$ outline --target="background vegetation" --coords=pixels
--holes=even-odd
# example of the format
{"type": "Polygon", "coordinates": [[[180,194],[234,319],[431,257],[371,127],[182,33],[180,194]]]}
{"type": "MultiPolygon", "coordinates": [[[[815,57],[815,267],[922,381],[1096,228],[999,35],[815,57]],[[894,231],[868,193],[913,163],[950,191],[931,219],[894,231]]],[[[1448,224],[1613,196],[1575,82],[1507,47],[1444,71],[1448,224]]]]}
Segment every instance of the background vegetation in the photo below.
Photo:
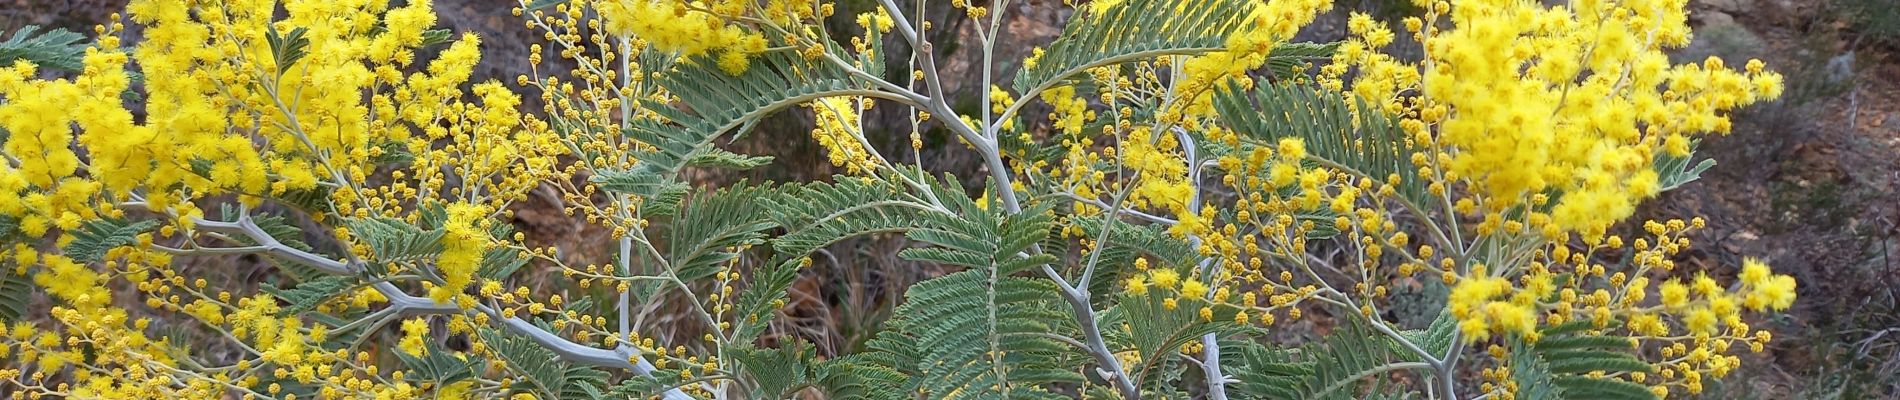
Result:
{"type": "MultiPolygon", "coordinates": [[[[1710,398],[1884,398],[1900,391],[1900,260],[1900,170],[1900,53],[1900,8],[1889,0],[1693,0],[1697,36],[1691,46],[1678,52],[1678,62],[1718,55],[1731,60],[1761,58],[1789,77],[1789,91],[1779,101],[1751,108],[1736,117],[1735,135],[1703,145],[1699,152],[1724,163],[1699,180],[1650,203],[1636,218],[1699,214],[1711,228],[1694,233],[1697,249],[1682,262],[1712,266],[1739,266],[1741,254],[1761,254],[1780,270],[1801,280],[1801,302],[1784,318],[1772,322],[1778,335],[1767,353],[1746,356],[1745,368],[1705,395],[1710,398]]],[[[905,287],[945,271],[896,258],[903,237],[860,239],[831,249],[797,279],[786,313],[793,316],[767,333],[808,339],[824,354],[839,354],[863,347],[871,327],[887,321],[905,287]]],[[[774,155],[773,166],[733,175],[708,174],[694,179],[721,184],[742,179],[809,180],[839,172],[805,136],[812,122],[784,114],[730,147],[739,153],[774,155]]],[[[507,13],[513,1],[478,0],[438,4],[444,26],[483,34],[485,56],[474,80],[510,77],[527,72],[524,60],[533,34],[507,13]]],[[[548,202],[519,205],[512,224],[538,243],[560,243],[562,254],[575,260],[601,259],[612,243],[598,227],[568,218],[548,202]]],[[[0,33],[33,24],[84,31],[124,5],[116,0],[0,0],[0,33]]],[[[1014,14],[1010,33],[1044,41],[1058,33],[1067,16],[1049,7],[1014,14]]],[[[965,152],[948,150],[955,138],[943,132],[933,132],[919,155],[930,164],[971,172],[978,166],[965,152]]],[[[1283,325],[1276,332],[1290,341],[1314,339],[1341,328],[1322,315],[1283,325]]],[[[1333,13],[1306,30],[1312,41],[1330,41],[1344,36],[1344,13],[1333,13]]],[[[895,107],[867,122],[867,131],[908,132],[904,129],[877,129],[907,123],[895,107]]],[[[969,49],[949,44],[940,49],[952,74],[974,57],[969,49]]],[[[215,278],[233,282],[256,281],[256,268],[220,268],[215,278]]],[[[1403,2],[1363,0],[1357,6],[1403,16],[1403,2]]],[[[1397,294],[1443,292],[1444,286],[1420,280],[1397,294]]],[[[880,149],[907,151],[906,138],[893,136],[876,143],[880,149]]],[[[948,76],[949,90],[969,92],[980,89],[955,84],[968,80],[948,76]]],[[[676,337],[694,337],[700,333],[681,330],[676,337]]],[[[1436,304],[1415,304],[1420,310],[1436,309],[1436,304]]],[[[1737,273],[1715,267],[1718,276],[1737,273]]]]}

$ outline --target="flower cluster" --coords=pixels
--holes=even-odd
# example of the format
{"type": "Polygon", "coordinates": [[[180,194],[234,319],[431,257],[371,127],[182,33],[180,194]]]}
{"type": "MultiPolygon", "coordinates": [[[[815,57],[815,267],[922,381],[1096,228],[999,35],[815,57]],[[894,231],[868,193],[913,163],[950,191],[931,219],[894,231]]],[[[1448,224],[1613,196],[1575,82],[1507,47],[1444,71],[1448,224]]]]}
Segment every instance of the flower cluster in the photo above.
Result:
{"type": "MultiPolygon", "coordinates": [[[[1644,201],[1695,176],[1658,169],[1658,160],[1692,156],[1695,140],[1730,130],[1727,112],[1780,95],[1781,77],[1754,60],[1733,71],[1721,58],[1674,66],[1662,52],[1688,41],[1682,0],[1577,0],[1561,7],[1523,0],[1416,0],[1422,14],[1401,20],[1406,37],[1367,14],[1351,14],[1331,63],[1306,71],[1320,45],[1284,46],[1331,1],[1228,2],[1232,34],[1153,44],[1131,54],[1092,54],[1090,45],[1032,50],[1026,67],[1057,51],[1065,62],[1101,57],[1021,94],[994,80],[994,47],[1008,9],[952,0],[982,45],[982,73],[974,103],[947,98],[933,52],[912,53],[904,83],[885,79],[890,40],[929,50],[933,24],[888,4],[829,22],[836,6],[809,0],[585,0],[523,3],[514,12],[544,36],[525,61],[535,70],[511,83],[469,82],[481,54],[479,37],[441,33],[430,1],[135,0],[126,20],[141,26],[142,42],[125,47],[118,16],[83,55],[83,69],[58,76],[29,61],[0,66],[0,259],[51,300],[42,316],[0,331],[0,384],[22,396],[135,398],[293,397],[406,399],[562,395],[512,365],[528,343],[570,362],[639,373],[619,389],[666,385],[665,396],[731,394],[781,381],[747,362],[781,356],[829,379],[932,379],[927,373],[838,353],[822,361],[794,343],[766,352],[761,334],[813,260],[774,241],[769,256],[754,249],[773,233],[849,235],[905,231],[946,248],[905,250],[898,256],[1031,271],[940,291],[988,293],[986,329],[1024,326],[1020,305],[1064,298],[1075,317],[1040,334],[990,341],[990,360],[1023,342],[1071,338],[1089,353],[1100,380],[1135,398],[1169,357],[1196,357],[1208,376],[1219,377],[1223,347],[1267,343],[1213,325],[1266,327],[1321,314],[1424,361],[1387,366],[1454,375],[1458,357],[1476,357],[1482,398],[1513,398],[1520,352],[1558,333],[1602,336],[1640,366],[1588,375],[1657,393],[1696,392],[1740,366],[1739,348],[1763,352],[1772,335],[1753,317],[1793,307],[1798,283],[1757,258],[1706,271],[1678,267],[1702,220],[1648,221],[1634,237],[1612,230],[1644,201]],[[797,103],[812,114],[811,138],[845,174],[832,185],[764,185],[751,192],[694,191],[656,149],[688,166],[744,167],[756,160],[706,150],[715,138],[643,143],[690,118],[734,110],[693,110],[663,74],[704,69],[703,94],[798,80],[817,69],[755,63],[790,59],[845,73],[742,112],[724,130],[797,103]],[[991,188],[967,208],[921,166],[925,124],[942,124],[983,160],[991,188]],[[600,230],[619,252],[594,261],[576,240],[535,247],[507,222],[530,199],[600,230]],[[880,101],[909,107],[917,166],[894,163],[872,146],[864,114],[880,101]],[[1245,125],[1222,90],[1325,100],[1262,110],[1331,112],[1287,126],[1245,125]],[[1413,317],[1395,291],[1447,287],[1442,315],[1429,331],[1451,351],[1426,351],[1394,320],[1413,317]],[[783,206],[805,195],[874,200],[816,213],[812,226],[779,226],[792,210],[730,210],[730,197],[783,206]],[[1095,326],[1144,311],[1215,333],[1163,338],[1159,355],[1133,321],[1095,326]],[[269,261],[265,280],[207,274],[191,262],[240,256],[269,261]],[[204,333],[232,354],[206,354],[157,337],[160,328],[204,333]],[[481,360],[487,372],[452,383],[433,382],[436,364],[481,360]],[[1061,293],[1024,295],[1015,280],[1038,274],[1061,293]],[[846,47],[832,37],[837,21],[861,27],[846,47]],[[546,51],[574,64],[573,70],[543,71],[546,51]],[[1412,60],[1388,50],[1407,38],[1423,52],[1412,60]],[[1112,299],[1089,297],[1104,285],[1126,290],[1112,299]],[[996,229],[1017,243],[961,232],[996,229]],[[1048,119],[1031,125],[1018,118],[1045,109],[1048,119]],[[687,318],[645,318],[641,307],[687,318]]],[[[869,348],[931,334],[914,315],[901,315],[869,348]]],[[[1102,0],[1081,7],[1075,23],[1113,22],[1132,0],[1102,0]]],[[[1136,18],[1145,26],[1112,29],[1181,31],[1176,20],[1136,18]]],[[[798,382],[816,389],[871,383],[798,382]]],[[[1198,2],[1163,3],[1180,12],[1198,2]]]]}
{"type": "MultiPolygon", "coordinates": [[[[331,336],[340,326],[305,319],[305,310],[348,316],[382,304],[387,310],[448,304],[463,310],[476,303],[459,289],[479,283],[476,271],[486,255],[490,217],[555,173],[556,158],[568,153],[543,126],[519,114],[520,98],[498,84],[466,86],[480,55],[475,35],[452,36],[425,66],[415,58],[431,41],[435,12],[426,0],[391,8],[386,2],[133,1],[126,18],[95,29],[100,35],[74,77],[45,79],[40,66],[25,61],[0,67],[0,128],[9,132],[4,149],[12,163],[0,168],[0,218],[19,222],[17,234],[46,240],[11,241],[5,252],[17,275],[28,276],[56,300],[43,324],[17,324],[0,347],[36,365],[30,375],[19,369],[0,371],[5,380],[30,393],[112,398],[210,398],[236,392],[258,397],[283,395],[286,385],[307,385],[322,396],[406,398],[455,390],[418,387],[372,365],[375,352],[336,348],[331,336]],[[342,222],[375,218],[416,223],[426,209],[448,208],[441,258],[399,258],[388,271],[443,279],[427,296],[404,296],[395,284],[339,288],[336,296],[289,307],[250,285],[215,285],[172,258],[293,251],[305,261],[329,256],[310,252],[300,240],[261,226],[251,207],[267,202],[294,206],[347,245],[342,260],[315,263],[323,273],[362,274],[365,260],[381,256],[342,222]],[[177,316],[181,328],[217,332],[242,351],[232,357],[209,358],[149,337],[153,316],[177,316]],[[137,47],[120,46],[125,22],[143,26],[137,47]],[[233,198],[214,216],[198,207],[233,198]],[[95,251],[75,251],[81,241],[95,251]]],[[[449,316],[451,332],[472,334],[474,318],[449,316]]]]}
{"type": "MultiPolygon", "coordinates": [[[[635,37],[660,51],[677,53],[688,57],[717,52],[717,64],[725,71],[736,75],[747,70],[749,58],[764,51],[766,47],[766,40],[760,33],[748,30],[731,22],[743,13],[749,3],[737,1],[721,1],[702,4],[673,0],[650,1],[644,0],[602,0],[596,5],[608,33],[622,38],[635,37]]],[[[815,3],[807,1],[789,2],[774,2],[784,15],[793,18],[814,16],[815,3]]],[[[562,7],[581,7],[580,3],[562,7]]]]}
{"type": "Polygon", "coordinates": [[[865,142],[860,111],[874,103],[861,99],[846,97],[827,97],[805,105],[812,110],[816,126],[810,133],[811,137],[826,149],[830,162],[833,166],[844,167],[848,173],[855,174],[867,173],[877,168],[876,161],[882,159],[872,154],[870,145],[865,142]]]}

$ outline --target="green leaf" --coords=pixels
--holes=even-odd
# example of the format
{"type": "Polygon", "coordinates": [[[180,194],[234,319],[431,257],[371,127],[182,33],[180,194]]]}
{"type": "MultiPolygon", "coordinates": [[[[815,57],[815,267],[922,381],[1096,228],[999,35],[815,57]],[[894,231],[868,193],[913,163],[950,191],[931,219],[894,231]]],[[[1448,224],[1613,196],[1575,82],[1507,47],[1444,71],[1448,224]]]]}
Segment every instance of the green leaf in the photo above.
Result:
{"type": "Polygon", "coordinates": [[[453,356],[446,350],[432,344],[426,355],[419,356],[400,351],[394,352],[403,364],[405,373],[404,380],[415,382],[427,382],[442,386],[480,376],[486,371],[488,362],[479,356],[468,356],[464,359],[453,356]]]}
{"type": "Polygon", "coordinates": [[[647,101],[646,107],[663,117],[664,121],[649,119],[635,121],[626,134],[653,147],[651,151],[636,151],[633,157],[639,161],[634,172],[650,174],[663,180],[671,180],[677,171],[692,161],[713,150],[712,145],[717,137],[758,121],[762,117],[789,106],[821,98],[865,92],[846,70],[822,60],[808,60],[793,51],[774,51],[756,56],[744,73],[733,75],[719,69],[713,56],[698,56],[674,65],[675,69],[659,74],[656,82],[675,98],[681,107],[658,101],[647,101]]]}
{"type": "Polygon", "coordinates": [[[1055,262],[1057,258],[1049,254],[1028,255],[1027,250],[1049,236],[1054,226],[1053,203],[1030,205],[1018,213],[1011,214],[979,207],[958,186],[948,181],[932,181],[932,188],[949,212],[922,213],[918,217],[923,223],[907,232],[907,236],[914,240],[935,245],[940,248],[916,248],[903,250],[899,255],[907,259],[936,262],[994,271],[1000,275],[1008,275],[1055,262]]]}
{"type": "Polygon", "coordinates": [[[1242,27],[1255,4],[1245,0],[1129,0],[1116,3],[1101,11],[1079,10],[1034,65],[1025,67],[1015,79],[1015,88],[1025,98],[1092,68],[1169,55],[1189,55],[1224,50],[1226,39],[1242,27]]]}
{"type": "Polygon", "coordinates": [[[1517,398],[1527,400],[1551,400],[1562,399],[1563,389],[1555,385],[1552,380],[1553,376],[1549,370],[1548,364],[1541,359],[1537,354],[1524,348],[1521,343],[1515,345],[1509,359],[1509,363],[1512,370],[1511,378],[1515,380],[1518,386],[1517,398]]]}
{"type": "MultiPolygon", "coordinates": [[[[1399,332],[1411,342],[1418,345],[1427,352],[1439,357],[1448,353],[1453,346],[1458,332],[1457,319],[1448,312],[1441,309],[1437,316],[1429,326],[1422,330],[1410,330],[1399,332]]],[[[1406,355],[1409,359],[1418,361],[1423,359],[1415,357],[1417,353],[1406,349],[1400,349],[1400,353],[1406,355]]]]}
{"type": "Polygon", "coordinates": [[[524,9],[528,11],[540,10],[549,8],[566,3],[570,0],[535,0],[528,3],[524,9]]]}
{"type": "Polygon", "coordinates": [[[774,190],[769,186],[751,186],[741,182],[685,203],[679,211],[679,217],[672,222],[668,259],[678,279],[690,282],[715,274],[720,265],[738,257],[738,249],[765,244],[765,231],[779,226],[767,218],[760,205],[761,200],[774,190]]]}
{"type": "Polygon", "coordinates": [[[122,219],[103,219],[84,222],[78,230],[72,233],[74,239],[63,248],[63,254],[78,262],[85,263],[101,261],[109,250],[138,242],[136,236],[161,224],[157,220],[129,221],[122,219]]]}
{"type": "Polygon", "coordinates": [[[485,251],[478,270],[478,275],[489,280],[502,280],[511,276],[522,267],[529,263],[529,259],[523,257],[524,252],[509,247],[494,247],[485,251]]]}
{"type": "Polygon", "coordinates": [[[905,375],[905,392],[933,399],[977,399],[1064,398],[1048,391],[1051,384],[1075,384],[1083,381],[1076,358],[1066,357],[1079,350],[1043,335],[1060,332],[1058,324],[1068,321],[1067,304],[1058,297],[1052,283],[1045,280],[1007,277],[983,270],[968,270],[912,285],[887,328],[871,341],[865,360],[905,375]]]}
{"type": "Polygon", "coordinates": [[[1362,395],[1356,388],[1362,387],[1364,379],[1390,373],[1379,369],[1405,359],[1405,355],[1395,350],[1389,339],[1374,333],[1360,321],[1352,318],[1353,322],[1337,330],[1326,339],[1324,355],[1315,357],[1314,373],[1305,386],[1307,396],[1302,398],[1349,399],[1358,398],[1362,395]]]}
{"type": "Polygon", "coordinates": [[[1243,141],[1256,146],[1274,146],[1281,138],[1298,138],[1304,141],[1309,160],[1378,182],[1386,182],[1389,176],[1397,175],[1401,181],[1394,188],[1400,198],[1419,206],[1430,203],[1424,180],[1416,175],[1417,169],[1410,161],[1414,149],[1394,120],[1363,100],[1322,89],[1290,85],[1261,85],[1252,95],[1232,85],[1219,89],[1214,101],[1222,121],[1233,128],[1243,141]]]}
{"type": "Polygon", "coordinates": [[[688,163],[689,166],[704,167],[714,167],[738,170],[747,170],[770,164],[775,158],[768,156],[750,156],[739,154],[724,150],[713,148],[692,158],[688,163]]]}
{"type": "Polygon", "coordinates": [[[1605,378],[1591,378],[1580,376],[1559,376],[1553,378],[1554,384],[1563,388],[1566,398],[1573,399],[1654,399],[1658,398],[1645,386],[1627,381],[1605,378]]]}
{"type": "Polygon", "coordinates": [[[1208,303],[1197,299],[1180,299],[1180,304],[1171,310],[1164,306],[1167,295],[1152,292],[1139,296],[1124,292],[1119,303],[1111,311],[1112,316],[1103,319],[1119,319],[1127,325],[1126,332],[1129,342],[1140,354],[1142,363],[1138,368],[1128,368],[1133,376],[1144,377],[1153,372],[1148,369],[1161,366],[1163,358],[1180,354],[1179,349],[1187,343],[1198,340],[1204,335],[1234,328],[1233,317],[1235,313],[1231,307],[1217,307],[1213,321],[1203,320],[1199,314],[1200,308],[1208,303]]]}
{"type": "Polygon", "coordinates": [[[1608,373],[1625,372],[1653,372],[1650,365],[1632,355],[1621,353],[1587,350],[1543,351],[1539,350],[1539,355],[1547,360],[1551,374],[1587,374],[1591,372],[1604,372],[1608,373]]]}
{"type": "Polygon", "coordinates": [[[1300,388],[1307,376],[1312,374],[1312,362],[1297,360],[1295,352],[1284,349],[1270,348],[1257,342],[1245,341],[1231,349],[1222,348],[1228,354],[1238,354],[1238,357],[1228,358],[1237,360],[1222,370],[1231,373],[1237,381],[1231,386],[1230,395],[1245,399],[1292,399],[1301,398],[1300,388]]]}
{"type": "Polygon", "coordinates": [[[792,391],[804,385],[810,384],[813,379],[814,350],[809,343],[795,342],[777,349],[759,349],[741,345],[727,348],[728,357],[742,367],[741,373],[749,378],[755,389],[750,398],[773,399],[790,397],[792,391]]]}
{"type": "Polygon", "coordinates": [[[768,264],[764,267],[753,271],[750,285],[740,293],[735,308],[737,315],[744,316],[734,325],[732,342],[746,343],[755,339],[767,328],[778,309],[775,305],[778,301],[786,298],[791,285],[799,275],[801,259],[791,258],[768,264]]]}
{"type": "Polygon", "coordinates": [[[483,328],[478,334],[495,356],[506,363],[507,368],[523,379],[514,386],[517,390],[526,388],[538,393],[540,398],[595,398],[589,394],[599,392],[605,385],[609,375],[605,372],[582,366],[571,365],[560,359],[558,355],[527,338],[483,328]]]}
{"type": "Polygon", "coordinates": [[[267,286],[260,288],[284,300],[290,305],[281,308],[281,315],[288,316],[297,316],[314,309],[326,302],[340,295],[348,293],[359,287],[357,277],[341,275],[328,275],[319,278],[302,282],[289,289],[279,289],[267,286]]]}
{"type": "Polygon", "coordinates": [[[81,34],[63,29],[56,29],[41,31],[41,27],[36,25],[26,25],[15,31],[8,40],[0,43],[0,68],[13,66],[17,61],[24,60],[43,68],[74,72],[83,70],[83,57],[86,46],[78,43],[85,38],[81,34]]]}
{"type": "Polygon", "coordinates": [[[297,62],[308,54],[309,39],[305,36],[307,29],[303,27],[298,27],[292,30],[287,34],[280,34],[273,25],[267,25],[266,39],[274,59],[278,75],[282,75],[297,62]]]}
{"type": "Polygon", "coordinates": [[[1654,372],[1652,365],[1635,356],[1629,339],[1586,334],[1594,325],[1588,321],[1581,321],[1541,329],[1538,343],[1526,344],[1520,339],[1512,339],[1509,363],[1513,370],[1512,375],[1519,387],[1519,398],[1531,400],[1581,399],[1657,399],[1646,386],[1616,378],[1631,372],[1654,372]],[[1601,377],[1592,376],[1601,373],[1601,377]]]}
{"type": "MultiPolygon", "coordinates": [[[[1110,225],[1112,230],[1105,245],[1096,250],[1101,252],[1088,288],[1093,293],[1111,293],[1128,272],[1132,270],[1136,257],[1146,256],[1160,262],[1158,267],[1183,268],[1196,264],[1201,257],[1189,242],[1166,233],[1164,227],[1152,225],[1138,225],[1115,219],[1110,225]]],[[[1102,220],[1098,218],[1071,218],[1071,224],[1082,229],[1086,237],[1092,239],[1100,237],[1102,220]]],[[[1108,296],[1100,299],[1113,299],[1108,296]]]]}
{"type": "Polygon", "coordinates": [[[431,29],[421,32],[422,40],[418,47],[428,47],[453,42],[455,38],[452,31],[448,29],[431,29]]]}
{"type": "Polygon", "coordinates": [[[1566,350],[1596,349],[1609,350],[1632,350],[1631,338],[1623,337],[1593,336],[1570,336],[1548,337],[1542,338],[1534,345],[1534,349],[1544,352],[1566,350]]]}
{"type": "Polygon", "coordinates": [[[343,222],[357,239],[369,245],[372,254],[367,266],[371,268],[384,268],[391,263],[408,263],[433,260],[438,257],[443,250],[442,238],[444,234],[444,230],[425,230],[402,220],[385,217],[348,218],[343,222]]]}
{"type": "Polygon", "coordinates": [[[905,381],[905,376],[890,368],[873,363],[860,355],[851,355],[824,361],[819,363],[813,372],[819,388],[832,399],[894,400],[911,399],[900,387],[905,381]]]}
{"type": "Polygon", "coordinates": [[[779,194],[768,199],[766,205],[774,222],[787,229],[786,233],[772,240],[772,245],[781,259],[798,258],[843,239],[875,233],[902,233],[920,225],[919,216],[930,208],[923,201],[901,192],[898,188],[884,181],[859,177],[837,176],[834,183],[816,182],[798,186],[783,186],[779,194]]]}
{"type": "Polygon", "coordinates": [[[1701,174],[1718,164],[1715,159],[1704,159],[1692,165],[1690,163],[1694,157],[1694,150],[1699,143],[1697,139],[1689,144],[1690,152],[1684,156],[1678,157],[1662,152],[1655,156],[1654,168],[1658,174],[1658,180],[1660,191],[1669,191],[1699,179],[1701,174]]]}
{"type": "Polygon", "coordinates": [[[1337,399],[1380,398],[1405,394],[1403,388],[1382,384],[1391,380],[1387,375],[1406,369],[1430,370],[1422,363],[1413,361],[1392,340],[1373,331],[1362,321],[1351,319],[1327,336],[1324,342],[1305,346],[1296,352],[1265,349],[1246,349],[1241,358],[1242,362],[1233,368],[1240,382],[1236,387],[1246,393],[1265,394],[1264,398],[1337,399]]]}
{"type": "Polygon", "coordinates": [[[648,198],[659,197],[662,193],[675,192],[684,192],[688,189],[686,183],[669,180],[655,173],[640,171],[614,170],[603,170],[597,172],[590,180],[599,188],[610,192],[631,194],[648,198]]]}
{"type": "Polygon", "coordinates": [[[1330,59],[1339,46],[1340,42],[1324,43],[1299,42],[1277,44],[1269,53],[1265,67],[1270,76],[1281,79],[1287,79],[1302,73],[1298,68],[1302,66],[1330,59]]]}
{"type": "Polygon", "coordinates": [[[17,273],[24,269],[19,266],[15,266],[10,259],[5,261],[0,261],[0,322],[15,322],[25,315],[29,303],[36,288],[25,275],[17,273]]]}
{"type": "Polygon", "coordinates": [[[333,191],[324,185],[309,189],[292,189],[280,194],[271,194],[270,198],[284,204],[306,212],[321,213],[334,213],[334,209],[329,202],[333,191]]]}
{"type": "Polygon", "coordinates": [[[619,382],[610,388],[604,395],[598,396],[576,397],[590,399],[650,399],[659,397],[669,390],[683,386],[686,380],[675,374],[656,373],[647,375],[637,375],[619,382]]]}

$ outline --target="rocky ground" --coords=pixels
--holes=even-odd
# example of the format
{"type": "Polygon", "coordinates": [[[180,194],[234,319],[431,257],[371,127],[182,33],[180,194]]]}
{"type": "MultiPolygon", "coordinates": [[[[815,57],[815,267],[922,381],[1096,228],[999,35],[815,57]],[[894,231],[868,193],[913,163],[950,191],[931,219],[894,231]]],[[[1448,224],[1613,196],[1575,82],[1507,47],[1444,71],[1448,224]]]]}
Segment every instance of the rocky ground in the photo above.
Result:
{"type": "Polygon", "coordinates": [[[1761,365],[1744,370],[1708,396],[1718,398],[1890,398],[1897,395],[1894,377],[1900,377],[1900,319],[1894,255],[1900,254],[1899,198],[1894,195],[1900,174],[1895,161],[1900,149],[1900,72],[1892,26],[1900,19],[1891,0],[1804,1],[1788,0],[1696,0],[1692,18],[1698,25],[1695,43],[1679,52],[1679,60],[1697,60],[1714,54],[1730,60],[1761,58],[1787,76],[1790,89],[1783,99],[1737,114],[1734,134],[1705,142],[1700,153],[1722,163],[1702,179],[1653,202],[1646,212],[1655,215],[1704,215],[1711,227],[1694,238],[1701,245],[1690,261],[1707,265],[1714,274],[1731,274],[1742,255],[1762,256],[1779,270],[1791,271],[1801,282],[1801,300],[1787,317],[1768,321],[1781,335],[1761,365]]]}
{"type": "MultiPolygon", "coordinates": [[[[1713,54],[1735,63],[1757,57],[1788,76],[1789,89],[1783,99],[1736,114],[1734,134],[1706,141],[1698,154],[1721,162],[1700,180],[1649,203],[1642,215],[1652,218],[1704,216],[1710,228],[1693,237],[1698,246],[1682,261],[1718,276],[1733,275],[1743,255],[1762,257],[1801,280],[1800,301],[1789,315],[1755,324],[1774,327],[1778,338],[1768,353],[1750,356],[1747,366],[1704,397],[1750,399],[1806,398],[1823,399],[1895,398],[1900,392],[1900,265],[1900,198],[1894,195],[1900,180],[1900,17],[1900,0],[1692,0],[1692,20],[1697,28],[1694,44],[1677,52],[1678,61],[1699,61],[1713,54]]],[[[869,239],[839,246],[796,286],[789,319],[778,332],[814,339],[826,353],[845,350],[876,325],[905,285],[936,273],[933,268],[905,263],[892,256],[900,242],[869,239]]],[[[508,13],[512,0],[437,1],[443,24],[483,34],[485,51],[480,76],[508,81],[525,71],[526,46],[535,36],[508,13]]],[[[778,156],[777,165],[750,177],[789,180],[821,179],[834,173],[802,135],[810,122],[786,115],[731,147],[742,152],[778,156]]],[[[84,31],[119,8],[124,0],[0,0],[0,33],[31,23],[84,31]]],[[[532,201],[522,207],[517,222],[539,242],[560,243],[572,258],[601,256],[608,247],[597,228],[564,217],[546,202],[532,201]]],[[[1053,36],[1067,14],[1037,1],[1039,11],[1020,9],[1010,28],[1028,42],[1042,42],[1053,36]]],[[[936,132],[922,156],[927,163],[951,170],[974,171],[974,160],[951,146],[936,132]]],[[[903,151],[909,128],[900,114],[888,109],[875,125],[902,127],[877,140],[892,152],[903,151]]],[[[947,62],[953,77],[967,75],[975,46],[953,48],[947,62]]],[[[1344,14],[1334,13],[1305,33],[1312,38],[1338,37],[1344,14]]],[[[1391,10],[1404,1],[1360,0],[1340,3],[1362,9],[1391,10]]],[[[1002,58],[1015,60],[1027,47],[1007,47],[1002,58]]],[[[706,181],[726,181],[734,176],[703,176],[706,181]]]]}

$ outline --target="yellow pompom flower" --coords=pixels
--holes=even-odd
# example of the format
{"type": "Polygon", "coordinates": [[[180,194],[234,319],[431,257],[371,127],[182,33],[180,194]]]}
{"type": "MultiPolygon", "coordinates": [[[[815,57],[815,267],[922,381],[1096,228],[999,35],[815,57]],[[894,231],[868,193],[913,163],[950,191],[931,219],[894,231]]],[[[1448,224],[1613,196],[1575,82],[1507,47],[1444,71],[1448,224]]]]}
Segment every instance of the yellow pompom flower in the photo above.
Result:
{"type": "Polygon", "coordinates": [[[1146,277],[1142,275],[1135,275],[1124,280],[1124,285],[1129,294],[1136,296],[1145,296],[1148,290],[1148,285],[1146,277]]]}
{"type": "Polygon", "coordinates": [[[1156,286],[1165,289],[1174,289],[1176,284],[1180,282],[1180,277],[1179,273],[1171,269],[1159,269],[1149,272],[1150,277],[1156,286]]]}
{"type": "Polygon", "coordinates": [[[1200,281],[1191,279],[1183,282],[1180,289],[1182,296],[1189,298],[1198,299],[1203,298],[1208,292],[1208,287],[1200,281]]]}
{"type": "Polygon", "coordinates": [[[1678,309],[1684,306],[1688,303],[1689,293],[1689,288],[1678,280],[1674,279],[1670,279],[1661,285],[1659,289],[1661,301],[1664,306],[1673,309],[1678,309]]]}
{"type": "Polygon", "coordinates": [[[845,167],[849,173],[856,174],[868,173],[876,169],[876,157],[870,154],[862,140],[862,130],[859,110],[864,99],[849,97],[828,97],[807,104],[813,111],[817,126],[810,133],[827,151],[831,165],[845,167]]]}
{"type": "Polygon", "coordinates": [[[435,264],[445,284],[431,290],[428,297],[439,302],[449,302],[464,295],[463,290],[473,282],[484,253],[490,241],[485,222],[489,213],[486,206],[463,203],[447,205],[448,220],[444,223],[444,232],[441,242],[444,249],[435,264]]]}
{"type": "Polygon", "coordinates": [[[427,341],[430,328],[427,320],[422,318],[413,318],[402,321],[401,330],[404,334],[397,347],[402,351],[413,356],[423,356],[427,354],[427,341]]]}

